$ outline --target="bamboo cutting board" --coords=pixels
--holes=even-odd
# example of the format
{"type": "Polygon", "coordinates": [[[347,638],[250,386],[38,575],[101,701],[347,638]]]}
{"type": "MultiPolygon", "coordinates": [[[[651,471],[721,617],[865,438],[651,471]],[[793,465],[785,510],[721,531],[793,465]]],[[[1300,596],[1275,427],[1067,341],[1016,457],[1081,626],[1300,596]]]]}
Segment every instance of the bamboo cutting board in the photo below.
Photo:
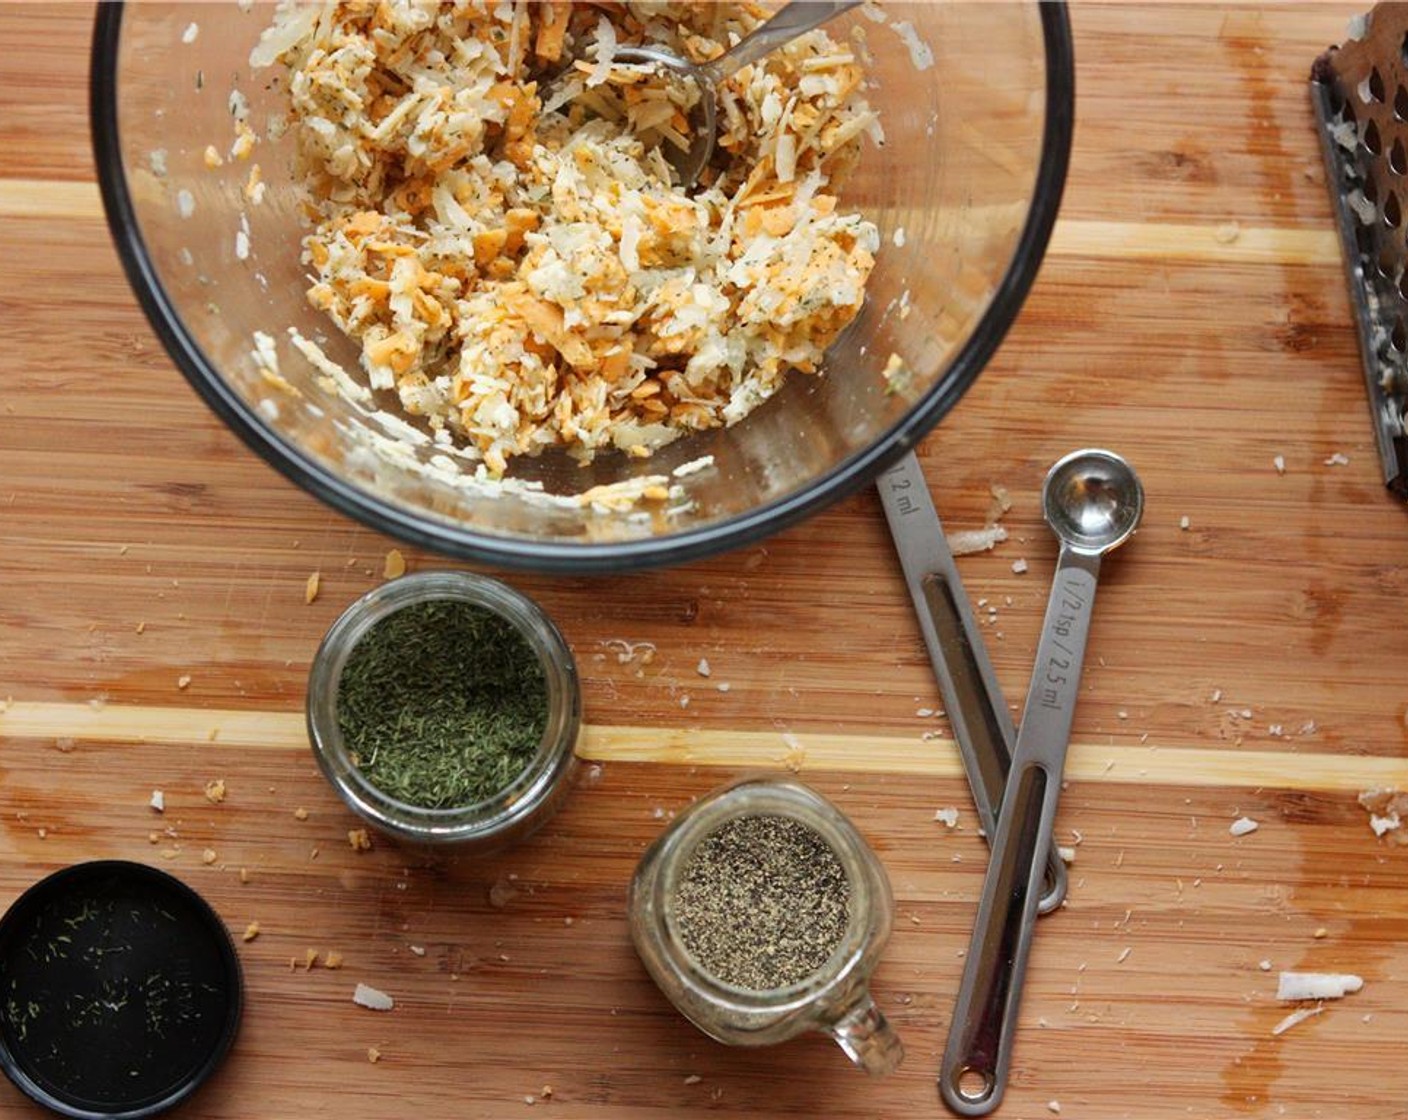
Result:
{"type": "MultiPolygon", "coordinates": [[[[387,843],[360,855],[344,839],[354,822],[316,773],[302,730],[303,679],[320,634],[348,601],[378,581],[390,542],[333,514],[265,468],[197,402],[154,341],[119,272],[93,188],[84,103],[89,7],[0,6],[0,246],[7,270],[0,321],[0,701],[0,905],[47,871],[84,858],[122,857],[163,865],[204,892],[236,933],[255,920],[264,932],[241,949],[249,995],[243,1029],[226,1068],[181,1114],[192,1117],[549,1115],[617,1120],[668,1115],[910,1117],[939,1112],[933,1083],[986,858],[945,725],[916,713],[938,701],[876,501],[866,493],[763,545],[675,571],[593,580],[512,577],[560,622],[583,668],[589,723],[580,788],[536,840],[494,859],[425,863],[387,843]],[[897,889],[897,928],[874,987],[910,1049],[898,1075],[872,1083],[818,1037],[755,1053],[715,1046],[673,1013],[632,956],[623,919],[624,890],[638,855],[674,812],[744,767],[782,769],[788,734],[803,778],[846,809],[879,850],[897,889]],[[394,994],[395,1012],[378,1016],[350,1002],[358,980],[394,994]],[[289,969],[309,948],[344,954],[342,971],[289,969]],[[949,804],[962,810],[953,832],[932,819],[949,804]],[[222,805],[201,792],[217,776],[229,787],[222,805]],[[163,818],[146,807],[152,788],[166,791],[163,818]],[[317,570],[322,594],[305,605],[305,579],[317,570]],[[621,642],[654,645],[648,665],[621,642]]],[[[952,528],[980,526],[993,483],[1015,497],[1006,545],[960,562],[971,593],[998,607],[989,643],[1009,699],[1023,696],[1055,550],[1039,519],[1037,493],[1046,465],[1076,445],[1109,445],[1133,459],[1149,488],[1146,528],[1106,570],[1060,824],[1060,843],[1076,846],[1069,907],[1041,923],[1004,1117],[1343,1117],[1408,1117],[1408,851],[1374,839],[1355,795],[1378,784],[1407,787],[1408,521],[1381,489],[1304,79],[1314,55],[1341,36],[1352,7],[1081,6],[1074,11],[1081,95],[1071,181],[1051,255],[1020,322],[977,387],[921,450],[941,513],[952,528]],[[1271,968],[1359,972],[1365,989],[1276,1039],[1275,975],[1271,968]],[[1227,826],[1242,814],[1261,829],[1233,840],[1227,826]]],[[[4,1083],[0,1115],[35,1113],[4,1083]]],[[[443,563],[407,550],[412,570],[443,563]]]]}

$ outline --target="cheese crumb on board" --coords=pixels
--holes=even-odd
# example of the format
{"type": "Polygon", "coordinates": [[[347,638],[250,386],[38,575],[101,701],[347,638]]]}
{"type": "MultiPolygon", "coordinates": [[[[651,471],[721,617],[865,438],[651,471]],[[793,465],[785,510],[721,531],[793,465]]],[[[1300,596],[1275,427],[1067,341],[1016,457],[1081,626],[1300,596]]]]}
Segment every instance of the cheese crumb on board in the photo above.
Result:
{"type": "Polygon", "coordinates": [[[1243,816],[1233,821],[1229,827],[1229,833],[1234,837],[1240,837],[1256,831],[1259,827],[1259,823],[1253,819],[1243,816]]]}
{"type": "Polygon", "coordinates": [[[207,848],[202,853],[202,862],[207,865],[214,864],[218,858],[216,850],[207,848]]]}
{"type": "Polygon", "coordinates": [[[1011,569],[1014,574],[1025,574],[1028,570],[1028,562],[1024,559],[1019,559],[1012,562],[1011,569]]]}
{"type": "Polygon", "coordinates": [[[178,677],[177,684],[178,689],[183,690],[188,688],[192,681],[192,677],[188,674],[184,674],[178,677]]]}
{"type": "Polygon", "coordinates": [[[161,789],[156,789],[151,792],[149,803],[149,807],[159,813],[164,813],[164,793],[161,789]]]}
{"type": "Polygon", "coordinates": [[[963,556],[991,550],[1009,538],[1006,529],[998,524],[981,529],[975,530],[963,530],[947,533],[946,537],[951,551],[955,556],[963,556]]]}
{"type": "Polygon", "coordinates": [[[1408,845],[1408,831],[1402,828],[1402,820],[1408,816],[1408,792],[1403,792],[1393,787],[1380,787],[1363,791],[1357,796],[1358,803],[1369,815],[1368,825],[1377,838],[1387,838],[1387,843],[1398,846],[1408,845]]]}
{"type": "Polygon", "coordinates": [[[711,677],[711,668],[707,658],[700,658],[695,670],[699,676],[706,678],[711,677]]]}
{"type": "Polygon", "coordinates": [[[1342,466],[1347,465],[1351,462],[1348,456],[1340,452],[1335,452],[1324,460],[1324,464],[1328,466],[1342,466]]]}
{"type": "Polygon", "coordinates": [[[368,1047],[367,1052],[367,1056],[369,1063],[376,1064],[381,1058],[381,1053],[376,1047],[368,1047]]]}
{"type": "Polygon", "coordinates": [[[307,578],[305,585],[305,604],[311,604],[317,599],[320,589],[321,575],[319,571],[314,571],[307,578]]]}
{"type": "Polygon", "coordinates": [[[302,806],[295,809],[294,814],[295,818],[300,821],[306,821],[309,816],[308,810],[302,806]]]}
{"type": "Polygon", "coordinates": [[[405,574],[407,567],[404,555],[397,549],[391,549],[386,554],[384,564],[384,578],[389,579],[395,579],[405,574]]]}
{"type": "Polygon", "coordinates": [[[1307,1019],[1321,1014],[1324,1009],[1323,1005],[1318,1004],[1312,1007],[1300,1008],[1287,1015],[1274,1026],[1271,1032],[1272,1036],[1278,1036],[1307,1019]]]}
{"type": "Polygon", "coordinates": [[[250,942],[256,939],[261,932],[259,923],[256,921],[251,921],[246,927],[241,938],[245,942],[250,942]]]}
{"type": "Polygon", "coordinates": [[[951,829],[956,827],[959,819],[959,810],[955,807],[944,807],[935,811],[934,820],[943,824],[948,828],[951,829]]]}
{"type": "Polygon", "coordinates": [[[342,968],[343,964],[343,956],[341,952],[330,950],[324,955],[323,968],[330,970],[338,970],[342,968]]]}
{"type": "Polygon", "coordinates": [[[1286,471],[1286,461],[1284,456],[1277,454],[1273,459],[1273,465],[1279,475],[1284,475],[1286,471]]]}
{"type": "Polygon", "coordinates": [[[348,842],[353,851],[358,852],[370,851],[373,846],[367,829],[354,829],[347,832],[348,842]]]}
{"type": "Polygon", "coordinates": [[[204,794],[208,802],[215,804],[223,803],[226,797],[226,786],[223,779],[216,779],[207,783],[204,788],[204,794]]]}
{"type": "Polygon", "coordinates": [[[394,1000],[392,996],[380,990],[362,983],[358,983],[353,994],[353,1002],[360,1006],[376,1011],[391,1011],[394,1007],[394,1000]]]}
{"type": "Polygon", "coordinates": [[[1362,978],[1353,974],[1339,974],[1283,971],[1279,975],[1276,999],[1285,1001],[1338,999],[1361,990],[1363,986],[1362,978]]]}

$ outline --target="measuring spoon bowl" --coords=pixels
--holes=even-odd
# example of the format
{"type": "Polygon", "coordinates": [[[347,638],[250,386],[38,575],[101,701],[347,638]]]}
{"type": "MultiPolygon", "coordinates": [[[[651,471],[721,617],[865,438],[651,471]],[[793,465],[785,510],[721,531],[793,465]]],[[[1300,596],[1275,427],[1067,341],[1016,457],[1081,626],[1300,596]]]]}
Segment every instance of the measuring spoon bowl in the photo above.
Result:
{"type": "Polygon", "coordinates": [[[1145,494],[1137,476],[1125,460],[1112,452],[1096,449],[1083,449],[1063,457],[1049,470],[1043,489],[1043,514],[1049,526],[1064,545],[1088,553],[1104,554],[1123,544],[1134,532],[1142,516],[1145,494]]]}

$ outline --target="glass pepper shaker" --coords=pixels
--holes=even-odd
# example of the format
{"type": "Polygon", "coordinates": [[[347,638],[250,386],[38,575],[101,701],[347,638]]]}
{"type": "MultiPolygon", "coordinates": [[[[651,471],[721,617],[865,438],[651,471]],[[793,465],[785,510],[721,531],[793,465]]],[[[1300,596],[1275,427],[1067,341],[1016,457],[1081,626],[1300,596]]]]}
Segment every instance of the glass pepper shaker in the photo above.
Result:
{"type": "Polygon", "coordinates": [[[891,1072],[903,1058],[903,1045],[869,994],[868,982],[892,927],[893,895],[881,863],[848,819],[826,799],[796,781],[752,778],[721,788],[685,810],[643,855],[632,882],[628,902],[632,940],[648,972],[677,1009],[705,1034],[728,1045],[759,1046],[774,1044],[811,1029],[831,1035],[854,1062],[875,1075],[891,1072]],[[826,961],[799,981],[767,990],[757,990],[719,979],[688,949],[681,923],[680,887],[699,845],[733,822],[750,817],[785,818],[805,826],[830,848],[850,885],[844,929],[826,961]]]}

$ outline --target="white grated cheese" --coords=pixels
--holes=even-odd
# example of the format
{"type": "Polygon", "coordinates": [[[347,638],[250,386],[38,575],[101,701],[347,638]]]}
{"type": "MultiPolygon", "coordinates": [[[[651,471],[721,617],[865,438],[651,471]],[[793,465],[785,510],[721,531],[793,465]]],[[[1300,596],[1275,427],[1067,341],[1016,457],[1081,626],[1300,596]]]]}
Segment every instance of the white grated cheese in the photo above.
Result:
{"type": "Polygon", "coordinates": [[[1355,974],[1305,973],[1283,971],[1279,975],[1276,999],[1285,1001],[1338,999],[1361,990],[1363,986],[1363,979],[1355,974]]]}
{"type": "Polygon", "coordinates": [[[615,27],[606,16],[602,15],[598,21],[595,45],[595,66],[586,79],[586,86],[590,88],[604,84],[610,76],[618,44],[615,27]]]}
{"type": "Polygon", "coordinates": [[[1256,831],[1259,827],[1258,822],[1250,818],[1243,816],[1233,821],[1229,828],[1229,833],[1234,837],[1240,837],[1256,831]]]}
{"type": "Polygon", "coordinates": [[[1286,1016],[1275,1025],[1271,1032],[1273,1036],[1278,1036],[1307,1019],[1323,1013],[1323,1005],[1316,1006],[1297,1009],[1286,1016]]]}
{"type": "Polygon", "coordinates": [[[391,1011],[394,1007],[394,999],[389,994],[359,982],[353,993],[353,1002],[363,1007],[376,1011],[391,1011]]]}
{"type": "Polygon", "coordinates": [[[909,53],[912,65],[916,71],[923,72],[933,67],[935,61],[932,49],[920,37],[913,25],[908,21],[899,21],[890,25],[902,41],[909,53]]]}
{"type": "Polygon", "coordinates": [[[995,525],[978,530],[962,530],[945,534],[951,551],[956,557],[990,550],[1008,538],[1007,532],[1002,526],[995,525]]]}
{"type": "Polygon", "coordinates": [[[959,810],[955,807],[945,807],[935,811],[934,820],[944,824],[947,828],[951,829],[956,827],[959,819],[959,810]]]}

